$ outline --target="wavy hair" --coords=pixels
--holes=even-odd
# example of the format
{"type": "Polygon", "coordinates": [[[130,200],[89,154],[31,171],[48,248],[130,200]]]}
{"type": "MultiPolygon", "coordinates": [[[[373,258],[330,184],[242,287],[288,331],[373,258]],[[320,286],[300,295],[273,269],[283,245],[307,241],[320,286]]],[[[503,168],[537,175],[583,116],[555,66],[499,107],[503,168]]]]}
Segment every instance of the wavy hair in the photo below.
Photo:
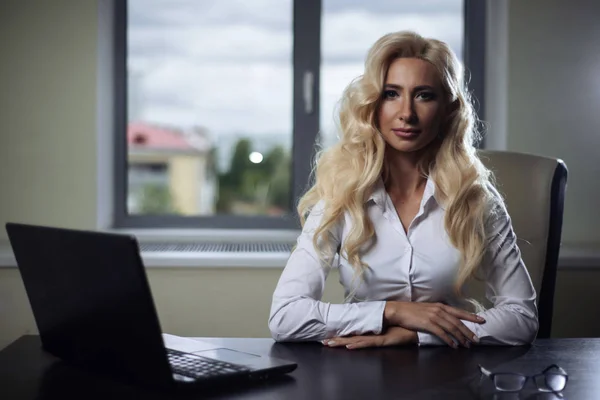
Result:
{"type": "Polygon", "coordinates": [[[300,198],[297,209],[303,228],[307,217],[318,202],[323,202],[322,218],[314,233],[313,242],[322,260],[326,260],[337,251],[347,259],[355,271],[355,277],[361,276],[368,266],[361,259],[361,252],[375,236],[374,227],[366,213],[365,205],[379,178],[387,181],[387,164],[384,157],[386,144],[377,126],[377,115],[389,66],[396,59],[402,57],[419,58],[432,64],[439,74],[448,110],[437,138],[427,146],[418,167],[421,174],[432,179],[436,186],[435,198],[446,210],[444,223],[450,242],[461,252],[461,262],[455,283],[455,292],[461,297],[463,286],[475,273],[483,258],[486,244],[484,225],[488,206],[493,196],[489,187],[491,175],[478,158],[474,144],[480,135],[476,127],[477,119],[463,77],[462,66],[453,51],[444,42],[423,37],[413,32],[404,31],[388,34],[380,38],[370,49],[366,57],[364,73],[352,82],[345,90],[339,105],[339,141],[331,147],[318,153],[312,172],[316,183],[300,198]],[[332,248],[331,235],[336,224],[343,221],[345,212],[348,212],[352,223],[348,234],[338,250],[332,248]]]}

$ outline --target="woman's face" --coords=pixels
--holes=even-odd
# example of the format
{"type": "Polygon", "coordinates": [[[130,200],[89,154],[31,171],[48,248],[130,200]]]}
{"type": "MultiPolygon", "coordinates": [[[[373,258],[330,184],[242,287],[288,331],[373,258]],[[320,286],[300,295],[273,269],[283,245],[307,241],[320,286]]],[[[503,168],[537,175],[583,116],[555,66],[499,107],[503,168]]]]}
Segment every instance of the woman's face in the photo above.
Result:
{"type": "Polygon", "coordinates": [[[439,133],[441,122],[445,113],[442,87],[435,67],[427,61],[415,58],[398,58],[392,62],[387,73],[381,101],[378,113],[378,127],[388,145],[401,152],[413,152],[423,149],[434,140],[439,133]]]}

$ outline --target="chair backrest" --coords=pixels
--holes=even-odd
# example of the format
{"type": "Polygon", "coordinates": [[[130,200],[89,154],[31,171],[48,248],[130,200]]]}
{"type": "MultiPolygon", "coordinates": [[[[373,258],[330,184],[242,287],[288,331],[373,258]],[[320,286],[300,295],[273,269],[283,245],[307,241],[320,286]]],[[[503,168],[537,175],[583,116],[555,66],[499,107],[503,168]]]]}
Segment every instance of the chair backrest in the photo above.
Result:
{"type": "Polygon", "coordinates": [[[524,261],[536,290],[539,321],[538,339],[550,337],[557,266],[561,238],[563,214],[567,175],[567,168],[562,160],[529,154],[501,151],[479,150],[479,157],[486,167],[492,170],[495,176],[496,186],[505,201],[524,261]]]}

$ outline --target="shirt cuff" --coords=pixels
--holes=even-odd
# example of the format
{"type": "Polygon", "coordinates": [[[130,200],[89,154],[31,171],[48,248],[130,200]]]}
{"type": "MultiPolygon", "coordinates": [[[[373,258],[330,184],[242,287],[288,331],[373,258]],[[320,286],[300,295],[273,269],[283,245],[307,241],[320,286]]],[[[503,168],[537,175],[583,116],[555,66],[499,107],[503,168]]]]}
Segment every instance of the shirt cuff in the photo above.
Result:
{"type": "Polygon", "coordinates": [[[347,304],[331,304],[328,313],[328,324],[333,331],[328,334],[336,336],[362,335],[368,333],[381,334],[383,329],[383,316],[385,305],[385,301],[373,301],[369,302],[363,302],[347,304]]]}
{"type": "Polygon", "coordinates": [[[441,339],[437,336],[426,332],[417,332],[418,340],[418,345],[421,346],[435,346],[446,345],[446,343],[441,339]]]}
{"type": "MultiPolygon", "coordinates": [[[[417,332],[418,338],[418,342],[419,346],[433,346],[448,345],[442,339],[435,335],[430,333],[424,332],[417,332]]],[[[473,332],[480,338],[483,333],[479,325],[475,323],[469,321],[461,320],[466,327],[473,332]]],[[[451,337],[456,344],[459,342],[451,336],[451,337]]]]}

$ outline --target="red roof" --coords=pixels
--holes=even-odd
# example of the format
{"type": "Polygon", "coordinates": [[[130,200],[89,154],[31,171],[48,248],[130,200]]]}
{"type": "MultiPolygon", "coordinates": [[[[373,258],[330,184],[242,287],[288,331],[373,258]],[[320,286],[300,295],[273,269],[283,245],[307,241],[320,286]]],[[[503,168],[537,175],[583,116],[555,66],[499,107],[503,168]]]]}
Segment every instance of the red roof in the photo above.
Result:
{"type": "Polygon", "coordinates": [[[155,149],[190,150],[198,150],[181,132],[155,126],[142,122],[134,122],[128,124],[127,133],[127,141],[129,146],[135,148],[155,149]]]}

